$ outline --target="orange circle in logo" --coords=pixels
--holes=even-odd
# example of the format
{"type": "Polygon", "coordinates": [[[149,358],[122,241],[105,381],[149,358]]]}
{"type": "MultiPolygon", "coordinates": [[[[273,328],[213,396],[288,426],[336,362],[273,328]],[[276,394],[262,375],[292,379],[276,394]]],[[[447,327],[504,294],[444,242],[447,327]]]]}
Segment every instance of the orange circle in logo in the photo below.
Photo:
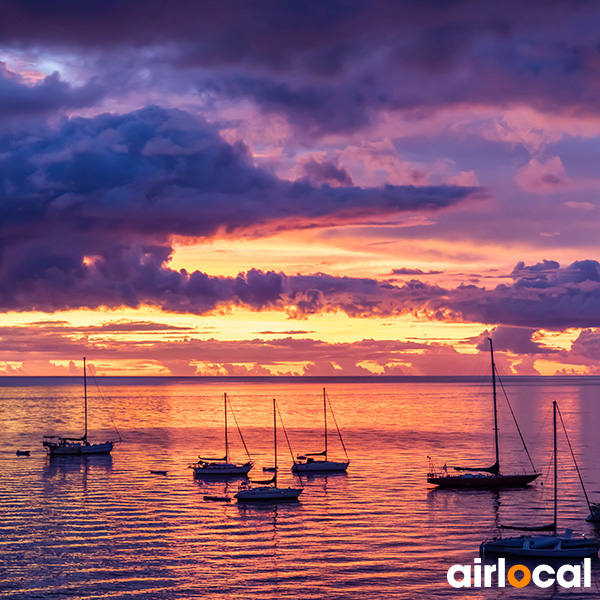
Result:
{"type": "Polygon", "coordinates": [[[511,586],[517,588],[521,588],[526,586],[530,583],[531,579],[531,572],[526,566],[522,565],[513,565],[509,570],[507,574],[507,579],[511,586]],[[520,580],[515,577],[515,573],[519,571],[523,573],[523,576],[520,580]]]}

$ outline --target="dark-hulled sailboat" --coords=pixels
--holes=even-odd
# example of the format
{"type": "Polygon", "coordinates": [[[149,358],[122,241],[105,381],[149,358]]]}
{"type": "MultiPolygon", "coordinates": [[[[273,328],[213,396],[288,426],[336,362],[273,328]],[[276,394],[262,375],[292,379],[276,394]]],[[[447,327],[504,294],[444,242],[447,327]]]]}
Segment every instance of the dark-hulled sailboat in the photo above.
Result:
{"type": "MultiPolygon", "coordinates": [[[[427,475],[427,481],[442,488],[459,489],[489,489],[523,487],[537,479],[540,475],[531,464],[533,472],[521,474],[509,474],[501,472],[499,453],[497,403],[496,380],[496,369],[495,365],[492,340],[488,339],[490,346],[492,377],[494,420],[495,463],[489,467],[467,467],[457,466],[451,467],[454,471],[462,473],[448,473],[448,467],[444,467],[444,473],[436,472],[434,468],[430,466],[430,471],[427,475]]],[[[526,450],[525,443],[521,435],[521,439],[526,450]]]]}

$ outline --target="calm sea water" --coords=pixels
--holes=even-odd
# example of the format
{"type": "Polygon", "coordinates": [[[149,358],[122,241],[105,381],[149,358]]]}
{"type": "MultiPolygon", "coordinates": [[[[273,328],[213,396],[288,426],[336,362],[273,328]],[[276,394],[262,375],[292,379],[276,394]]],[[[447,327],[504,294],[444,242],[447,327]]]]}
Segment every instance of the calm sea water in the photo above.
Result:
{"type": "MultiPolygon", "coordinates": [[[[172,380],[102,380],[101,394],[90,385],[90,439],[98,441],[116,437],[113,420],[122,439],[110,456],[48,460],[41,445],[42,434],[81,435],[83,419],[82,388],[77,380],[0,379],[0,597],[27,600],[53,598],[91,599],[110,598],[162,599],[179,598],[275,599],[284,598],[402,599],[427,598],[591,598],[600,595],[600,565],[595,561],[592,590],[528,589],[454,590],[446,582],[446,570],[455,563],[472,563],[481,541],[493,534],[495,522],[538,524],[551,520],[552,400],[559,401],[589,494],[600,501],[600,378],[505,380],[504,384],[537,467],[544,472],[544,482],[523,490],[466,492],[433,490],[424,481],[430,454],[438,466],[474,460],[479,464],[493,463],[491,396],[489,382],[474,380],[329,381],[326,386],[352,462],[347,474],[303,478],[304,491],[298,504],[254,506],[203,501],[204,494],[236,493],[238,482],[195,481],[187,466],[199,453],[223,455],[222,393],[228,392],[255,464],[254,477],[263,478],[262,467],[273,464],[271,399],[277,398],[294,453],[322,450],[322,383],[290,381],[172,380]],[[16,449],[32,449],[29,459],[15,456],[16,449]],[[168,476],[151,475],[150,470],[167,470],[168,476]]],[[[560,526],[596,536],[593,526],[585,522],[587,509],[563,438],[560,451],[560,526]]],[[[527,464],[504,400],[500,401],[501,454],[505,470],[521,471],[527,464]]],[[[297,485],[284,435],[279,436],[280,485],[297,485]]],[[[229,431],[234,459],[246,459],[233,423],[229,431]]],[[[333,426],[330,430],[331,458],[344,457],[333,426]]]]}

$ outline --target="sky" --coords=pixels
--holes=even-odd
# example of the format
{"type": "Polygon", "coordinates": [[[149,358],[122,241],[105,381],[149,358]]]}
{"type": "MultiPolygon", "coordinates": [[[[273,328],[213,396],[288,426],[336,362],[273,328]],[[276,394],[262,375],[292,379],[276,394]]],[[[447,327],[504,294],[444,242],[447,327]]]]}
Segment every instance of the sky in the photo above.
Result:
{"type": "Polygon", "coordinates": [[[600,171],[600,6],[589,1],[351,0],[173,1],[99,2],[3,0],[0,35],[0,375],[59,375],[79,373],[82,355],[103,375],[480,375],[489,370],[487,337],[492,337],[501,375],[600,374],[600,171]]]}

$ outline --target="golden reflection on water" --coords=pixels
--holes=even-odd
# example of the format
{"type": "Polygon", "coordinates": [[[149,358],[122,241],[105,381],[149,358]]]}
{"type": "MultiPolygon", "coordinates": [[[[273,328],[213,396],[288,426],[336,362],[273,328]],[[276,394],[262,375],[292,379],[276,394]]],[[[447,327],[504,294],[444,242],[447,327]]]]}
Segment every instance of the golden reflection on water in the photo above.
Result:
{"type": "MultiPolygon", "coordinates": [[[[302,477],[303,493],[298,503],[258,506],[203,501],[204,494],[235,494],[239,481],[194,479],[187,465],[202,453],[224,454],[222,393],[227,391],[255,464],[251,477],[264,478],[262,468],[273,464],[271,398],[277,398],[294,453],[323,449],[321,385],[302,383],[213,382],[106,386],[90,400],[90,439],[105,440],[113,418],[123,439],[109,457],[47,459],[39,442],[44,434],[81,435],[82,413],[80,385],[0,387],[0,424],[3,434],[0,449],[0,590],[3,598],[43,598],[377,598],[462,597],[446,583],[446,569],[454,563],[470,563],[497,521],[537,523],[547,520],[552,491],[546,484],[522,490],[467,492],[430,489],[424,480],[430,454],[439,466],[472,460],[485,465],[493,462],[491,397],[488,383],[411,382],[407,383],[331,383],[327,388],[352,461],[347,474],[302,477]],[[30,458],[15,457],[18,448],[33,450],[30,458]],[[151,470],[167,470],[167,476],[151,474],[151,470]]],[[[504,383],[537,467],[545,472],[551,458],[551,402],[558,399],[592,499],[600,499],[600,470],[598,380],[589,385],[571,381],[558,385],[546,381],[504,383]]],[[[593,535],[595,530],[583,520],[587,513],[565,446],[561,443],[560,524],[593,535]]],[[[501,461],[517,470],[527,465],[508,411],[500,401],[501,461]]],[[[298,485],[285,439],[279,431],[279,485],[298,485]]],[[[246,459],[231,418],[229,434],[233,459],[246,459]]],[[[330,458],[344,458],[330,420],[330,458]]],[[[494,598],[498,590],[473,590],[469,598],[494,598]]],[[[555,596],[596,597],[594,592],[556,591],[555,596]]],[[[522,597],[523,591],[504,590],[503,597],[522,597]]],[[[530,588],[527,597],[548,597],[530,588]]]]}

